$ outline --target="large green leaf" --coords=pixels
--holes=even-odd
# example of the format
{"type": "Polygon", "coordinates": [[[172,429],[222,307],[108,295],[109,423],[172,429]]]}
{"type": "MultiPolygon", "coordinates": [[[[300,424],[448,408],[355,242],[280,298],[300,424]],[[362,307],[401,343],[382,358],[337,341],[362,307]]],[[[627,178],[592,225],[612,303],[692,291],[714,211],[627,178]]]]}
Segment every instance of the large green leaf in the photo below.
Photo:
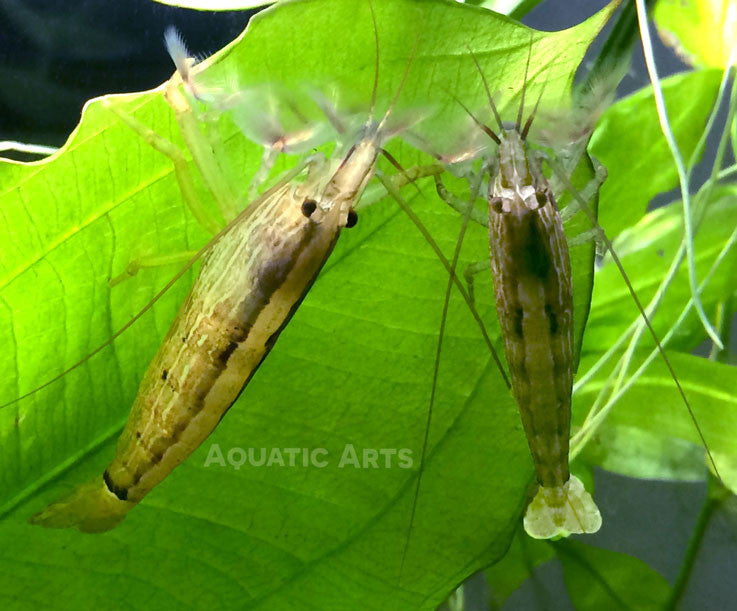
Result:
{"type": "MultiPolygon", "coordinates": [[[[677,201],[651,212],[620,236],[615,245],[625,268],[639,297],[645,304],[655,294],[681,244],[683,233],[681,201],[677,201]]],[[[584,346],[584,352],[599,352],[609,347],[639,314],[616,266],[609,259],[605,266],[597,272],[589,329],[584,346]]],[[[703,282],[730,241],[735,230],[733,221],[737,208],[737,189],[733,186],[716,188],[705,208],[704,217],[698,226],[694,246],[698,282],[703,282]]],[[[661,338],[688,304],[691,295],[685,262],[678,272],[652,322],[661,338]]],[[[737,262],[737,252],[732,248],[727,250],[721,263],[714,268],[701,296],[702,301],[710,311],[716,303],[730,296],[735,290],[733,279],[737,262]]],[[[692,310],[668,345],[678,350],[690,351],[703,341],[703,327],[692,310]]]]}
{"type": "Polygon", "coordinates": [[[574,607],[580,611],[607,609],[622,609],[655,610],[664,608],[670,592],[670,587],[665,578],[639,559],[625,554],[597,548],[574,540],[564,540],[553,544],[563,567],[566,585],[574,607]]]}
{"type": "MultiPolygon", "coordinates": [[[[617,102],[605,111],[592,138],[589,150],[609,171],[609,177],[602,187],[600,198],[607,203],[602,209],[599,221],[611,237],[615,237],[624,228],[638,221],[644,214],[651,199],[661,193],[678,186],[677,170],[659,123],[651,86],[647,87],[617,102]]],[[[722,75],[717,69],[678,74],[663,80],[662,85],[671,126],[684,159],[689,160],[702,134],[713,105],[722,75]]]]}
{"type": "Polygon", "coordinates": [[[661,37],[686,61],[696,66],[728,67],[734,41],[734,33],[737,26],[737,16],[732,0],[660,0],[657,5],[654,16],[661,37]]]}
{"type": "MultiPolygon", "coordinates": [[[[699,455],[689,451],[682,441],[686,441],[698,448],[704,447],[688,408],[683,402],[662,359],[652,363],[640,380],[629,390],[615,407],[600,430],[593,451],[599,450],[599,460],[605,463],[609,468],[639,477],[658,476],[682,477],[685,472],[696,473],[692,459],[698,459],[704,471],[703,449],[699,455]],[[652,447],[635,462],[631,457],[640,446],[642,438],[640,431],[657,441],[663,454],[655,454],[652,447]],[[686,464],[686,469],[668,469],[667,464],[672,461],[686,464]],[[630,457],[626,461],[616,455],[626,452],[630,457]]],[[[737,429],[737,399],[734,394],[737,383],[737,368],[687,354],[672,352],[669,357],[688,398],[691,409],[710,450],[725,459],[725,464],[737,458],[737,441],[733,432],[737,429]]],[[[598,380],[585,388],[576,398],[581,404],[592,401],[592,394],[601,388],[602,380],[598,380]]],[[[635,367],[640,363],[643,355],[639,353],[634,360],[635,367]]]]}
{"type": "MultiPolygon", "coordinates": [[[[143,372],[187,291],[191,273],[174,286],[132,329],[61,381],[0,411],[1,602],[12,606],[195,608],[432,608],[463,578],[503,556],[523,508],[532,469],[516,409],[463,303],[453,300],[423,483],[404,570],[400,571],[426,418],[445,272],[426,243],[390,200],[363,210],[358,227],[345,233],[306,300],[243,395],[211,437],[112,532],[97,536],[29,527],[27,518],[69,489],[105,468],[143,372]],[[238,458],[238,448],[324,448],[328,466],[278,466],[220,466],[212,457],[238,458]],[[340,464],[345,447],[368,451],[410,449],[414,468],[380,454],[378,463],[340,464]]],[[[147,270],[111,291],[106,284],[131,258],[200,247],[208,238],[182,204],[170,162],[152,149],[95,100],[87,105],[80,126],[57,156],[35,165],[0,165],[0,239],[4,245],[0,265],[2,401],[10,400],[66,369],[117,330],[155,294],[175,269],[147,270]]],[[[419,31],[418,48],[400,103],[407,108],[433,106],[440,111],[428,124],[437,131],[458,108],[449,93],[478,108],[485,98],[465,45],[471,45],[488,77],[503,94],[503,112],[516,107],[531,38],[527,28],[488,12],[442,1],[421,2],[374,1],[380,40],[380,106],[398,87],[419,31]]],[[[374,76],[373,35],[368,5],[323,0],[287,3],[261,13],[241,39],[210,60],[207,75],[216,81],[236,74],[242,82],[277,81],[289,87],[305,84],[367,101],[374,76]]],[[[605,11],[575,29],[559,33],[534,33],[531,97],[547,82],[545,100],[563,100],[586,48],[608,15],[605,11]]],[[[173,116],[159,90],[114,100],[159,134],[182,144],[173,116]]],[[[241,137],[227,116],[217,126],[230,162],[230,178],[243,189],[259,163],[260,151],[241,137]]],[[[413,196],[416,208],[447,253],[452,251],[459,225],[457,215],[433,198],[413,196]]],[[[461,263],[485,258],[486,234],[481,227],[471,227],[461,263]]],[[[488,277],[476,290],[480,309],[487,320],[494,320],[488,277]]],[[[391,149],[405,167],[428,158],[399,143],[391,149]]]]}

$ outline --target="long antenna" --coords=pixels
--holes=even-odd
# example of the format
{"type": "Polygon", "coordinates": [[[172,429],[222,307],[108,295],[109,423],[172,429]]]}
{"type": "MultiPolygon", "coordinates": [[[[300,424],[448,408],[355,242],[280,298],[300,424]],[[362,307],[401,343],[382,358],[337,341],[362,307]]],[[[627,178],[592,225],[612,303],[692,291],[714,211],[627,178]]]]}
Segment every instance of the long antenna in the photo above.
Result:
{"type": "Polygon", "coordinates": [[[546,87],[548,82],[549,71],[547,75],[545,80],[541,89],[534,107],[532,112],[528,118],[522,130],[520,135],[522,140],[526,140],[528,134],[534,119],[537,113],[538,109],[540,103],[546,87]]]}
{"type": "Polygon", "coordinates": [[[463,242],[473,208],[474,203],[482,181],[483,172],[480,172],[478,180],[471,190],[471,197],[463,217],[462,227],[457,241],[452,260],[445,293],[435,357],[430,399],[428,409],[425,429],[420,457],[420,467],[414,492],[409,524],[404,544],[400,569],[400,578],[403,573],[409,548],[415,518],[428,444],[433,412],[437,390],[441,354],[447,320],[451,290],[456,277],[456,270],[463,242]]]}
{"type": "Polygon", "coordinates": [[[455,100],[464,110],[467,113],[480,129],[486,133],[497,145],[501,145],[501,140],[497,134],[489,127],[477,118],[460,99],[453,95],[455,100]]]}
{"type": "Polygon", "coordinates": [[[369,114],[369,120],[373,119],[375,108],[378,88],[379,76],[379,44],[378,27],[375,12],[372,1],[368,0],[373,26],[375,53],[374,64],[375,62],[374,79],[372,89],[371,100],[369,114]]]}
{"type": "MultiPolygon", "coordinates": [[[[502,121],[496,105],[494,101],[485,75],[475,55],[469,46],[465,45],[472,58],[481,77],[490,107],[491,108],[500,131],[504,129],[502,121]]],[[[497,145],[499,142],[497,139],[497,145]]]]}
{"type": "Polygon", "coordinates": [[[380,131],[384,126],[390,115],[393,111],[405,84],[411,67],[415,57],[419,43],[419,39],[421,30],[421,27],[418,27],[413,46],[412,51],[399,86],[390,105],[378,126],[377,131],[380,131]]]}
{"type": "Polygon", "coordinates": [[[525,100],[526,88],[528,76],[531,57],[533,37],[532,32],[530,32],[530,45],[528,51],[528,55],[525,67],[524,77],[522,90],[521,94],[521,98],[516,124],[517,129],[519,130],[521,126],[525,100]]]}

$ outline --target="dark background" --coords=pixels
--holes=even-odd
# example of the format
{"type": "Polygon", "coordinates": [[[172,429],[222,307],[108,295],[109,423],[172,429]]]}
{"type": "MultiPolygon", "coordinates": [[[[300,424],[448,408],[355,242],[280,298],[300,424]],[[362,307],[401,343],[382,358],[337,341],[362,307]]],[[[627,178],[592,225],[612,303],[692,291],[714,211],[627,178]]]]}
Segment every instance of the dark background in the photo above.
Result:
{"type": "Polygon", "coordinates": [[[84,0],[72,2],[57,0],[0,0],[0,139],[61,146],[79,120],[82,107],[86,99],[105,94],[139,91],[156,87],[172,75],[173,66],[164,46],[163,35],[165,28],[171,24],[178,28],[193,51],[207,55],[218,50],[242,31],[253,11],[208,13],[173,8],[147,0],[84,0]]]}

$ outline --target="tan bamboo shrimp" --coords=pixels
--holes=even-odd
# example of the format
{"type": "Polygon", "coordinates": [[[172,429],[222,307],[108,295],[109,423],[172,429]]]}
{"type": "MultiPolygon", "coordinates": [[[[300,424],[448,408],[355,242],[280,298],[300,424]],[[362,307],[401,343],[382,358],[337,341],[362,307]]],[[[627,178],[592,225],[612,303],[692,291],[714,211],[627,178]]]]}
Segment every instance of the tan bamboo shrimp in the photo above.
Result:
{"type": "MultiPolygon", "coordinates": [[[[331,252],[343,228],[355,225],[357,216],[353,209],[373,175],[384,142],[394,134],[386,125],[402,88],[401,84],[387,110],[379,122],[372,117],[376,100],[377,68],[368,122],[345,155],[330,163],[317,156],[308,161],[305,179],[297,182],[298,168],[264,193],[215,236],[214,244],[206,250],[197,280],[142,381],[127,424],[119,440],[115,456],[104,473],[32,518],[34,524],[55,528],[75,527],[84,532],[102,532],[116,526],[128,512],[178,465],[210,434],[251,378],[302,301],[331,252]],[[241,271],[235,274],[233,264],[240,261],[241,271]]],[[[179,71],[167,85],[166,98],[175,111],[182,131],[186,135],[192,116],[191,102],[182,95],[179,84],[183,81],[189,93],[204,99],[205,95],[197,89],[183,45],[176,36],[169,34],[166,41],[179,71]]],[[[124,115],[120,117],[178,164],[178,157],[166,142],[161,142],[124,115]]],[[[178,175],[180,187],[186,199],[190,188],[187,177],[178,175]]],[[[378,35],[373,9],[369,3],[373,20],[378,69],[378,35]]],[[[211,184],[223,184],[216,178],[205,175],[211,184]]],[[[128,273],[134,274],[141,265],[134,265],[128,273]]]]}

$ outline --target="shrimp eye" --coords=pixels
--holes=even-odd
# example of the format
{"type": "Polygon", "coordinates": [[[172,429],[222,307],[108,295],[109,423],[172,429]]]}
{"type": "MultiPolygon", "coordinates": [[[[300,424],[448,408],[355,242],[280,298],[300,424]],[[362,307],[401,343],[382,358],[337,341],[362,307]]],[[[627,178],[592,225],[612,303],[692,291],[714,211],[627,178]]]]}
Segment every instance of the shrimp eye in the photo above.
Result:
{"type": "Polygon", "coordinates": [[[503,202],[501,197],[493,197],[490,201],[490,205],[491,209],[498,213],[502,213],[503,209],[503,202]]]}
{"type": "Polygon", "coordinates": [[[306,218],[310,218],[316,209],[317,205],[316,201],[312,199],[306,199],[303,203],[301,209],[303,214],[306,218]]]}
{"type": "Polygon", "coordinates": [[[346,228],[350,228],[354,227],[357,223],[358,219],[358,215],[355,211],[351,209],[348,213],[346,224],[346,228]]]}
{"type": "Polygon", "coordinates": [[[539,207],[541,208],[546,205],[548,201],[546,192],[538,192],[540,191],[536,192],[536,200],[538,204],[539,207]]]}

